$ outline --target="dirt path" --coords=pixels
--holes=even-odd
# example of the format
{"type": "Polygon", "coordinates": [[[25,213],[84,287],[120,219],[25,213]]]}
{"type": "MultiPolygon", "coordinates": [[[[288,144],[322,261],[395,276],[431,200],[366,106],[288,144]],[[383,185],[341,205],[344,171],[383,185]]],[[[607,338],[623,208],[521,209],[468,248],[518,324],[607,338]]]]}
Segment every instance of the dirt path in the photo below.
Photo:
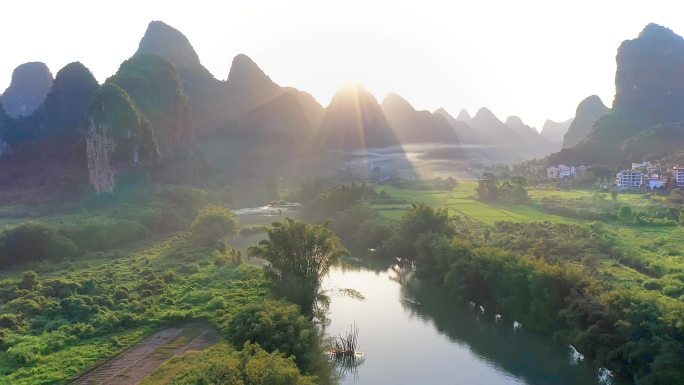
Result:
{"type": "Polygon", "coordinates": [[[175,355],[180,355],[190,350],[203,350],[219,341],[218,332],[212,327],[206,324],[195,323],[182,326],[163,329],[130,348],[111,360],[82,375],[70,383],[74,385],[136,385],[153,372],[162,364],[175,355]]]}

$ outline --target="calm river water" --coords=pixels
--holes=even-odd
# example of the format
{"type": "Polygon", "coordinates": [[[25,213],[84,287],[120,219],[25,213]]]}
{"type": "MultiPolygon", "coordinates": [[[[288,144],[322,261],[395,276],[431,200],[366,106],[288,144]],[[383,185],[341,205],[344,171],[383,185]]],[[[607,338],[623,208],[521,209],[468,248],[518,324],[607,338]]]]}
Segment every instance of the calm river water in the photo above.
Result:
{"type": "Polygon", "coordinates": [[[359,327],[359,350],[365,353],[364,360],[356,369],[345,373],[342,385],[501,385],[516,384],[539,385],[600,385],[596,369],[583,362],[573,363],[569,346],[555,342],[551,338],[526,331],[524,326],[514,331],[513,320],[495,320],[495,314],[465,305],[453,300],[433,286],[415,281],[401,282],[406,279],[393,270],[378,272],[364,269],[344,270],[336,266],[330,273],[324,284],[326,288],[354,288],[366,298],[361,300],[335,294],[331,296],[329,336],[347,332],[354,321],[359,327]]]}

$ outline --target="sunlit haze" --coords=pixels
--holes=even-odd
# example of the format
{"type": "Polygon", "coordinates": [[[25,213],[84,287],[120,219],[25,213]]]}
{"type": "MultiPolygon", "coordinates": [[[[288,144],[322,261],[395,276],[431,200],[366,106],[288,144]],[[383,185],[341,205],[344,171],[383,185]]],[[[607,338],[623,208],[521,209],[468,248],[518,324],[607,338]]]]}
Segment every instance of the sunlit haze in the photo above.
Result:
{"type": "Polygon", "coordinates": [[[502,121],[509,115],[518,115],[526,122],[540,129],[545,119],[564,120],[573,116],[577,103],[588,95],[597,94],[610,106],[614,92],[615,53],[622,40],[634,38],[647,23],[653,22],[669,27],[679,34],[684,33],[683,5],[677,1],[425,1],[244,1],[238,2],[188,1],[116,1],[104,11],[94,7],[92,1],[27,1],[4,3],[0,23],[3,51],[0,67],[0,92],[8,86],[13,68],[26,61],[44,61],[54,74],[67,63],[81,60],[101,82],[114,73],[121,62],[132,55],[150,20],[161,20],[183,32],[197,51],[203,64],[220,80],[227,77],[232,57],[239,53],[246,53],[277,83],[309,91],[325,106],[339,87],[350,82],[361,82],[380,100],[389,92],[397,92],[419,109],[445,108],[455,115],[463,107],[473,114],[480,106],[488,106],[502,121]]]}

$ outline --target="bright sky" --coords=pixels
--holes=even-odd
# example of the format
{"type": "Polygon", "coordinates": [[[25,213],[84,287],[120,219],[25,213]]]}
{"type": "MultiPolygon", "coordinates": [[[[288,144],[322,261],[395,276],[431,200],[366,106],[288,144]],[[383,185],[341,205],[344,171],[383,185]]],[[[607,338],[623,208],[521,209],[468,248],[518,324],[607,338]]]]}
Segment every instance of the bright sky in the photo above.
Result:
{"type": "Polygon", "coordinates": [[[463,107],[473,114],[480,106],[488,106],[502,121],[509,115],[520,115],[526,123],[540,127],[546,118],[562,120],[572,117],[578,101],[591,94],[598,94],[608,106],[614,95],[615,53],[622,41],[636,36],[647,23],[656,22],[684,35],[684,3],[680,0],[472,0],[468,1],[398,0],[278,0],[222,1],[120,0],[109,2],[86,0],[70,1],[4,0],[0,17],[0,34],[3,48],[0,63],[0,91],[7,87],[14,67],[26,61],[44,61],[54,74],[69,61],[82,61],[101,82],[115,72],[119,64],[134,53],[149,21],[162,20],[183,32],[195,47],[203,64],[220,80],[227,77],[232,57],[239,53],[246,53],[277,83],[307,90],[325,106],[337,89],[350,82],[362,82],[380,101],[387,92],[397,92],[419,109],[447,108],[454,116],[463,107]]]}

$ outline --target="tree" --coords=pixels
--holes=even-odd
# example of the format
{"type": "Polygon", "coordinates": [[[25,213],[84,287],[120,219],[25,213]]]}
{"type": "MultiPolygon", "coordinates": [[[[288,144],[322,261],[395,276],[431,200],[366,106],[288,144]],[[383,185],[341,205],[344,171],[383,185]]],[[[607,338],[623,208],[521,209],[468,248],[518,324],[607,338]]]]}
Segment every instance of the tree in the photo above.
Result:
{"type": "Polygon", "coordinates": [[[675,188],[671,190],[670,194],[667,199],[671,203],[676,204],[680,204],[684,203],[684,195],[680,190],[675,188]]]}
{"type": "Polygon", "coordinates": [[[618,218],[621,222],[628,223],[632,223],[634,219],[634,215],[630,206],[625,205],[621,207],[618,213],[618,218]]]}
{"type": "Polygon", "coordinates": [[[248,251],[250,256],[257,256],[265,259],[269,262],[265,268],[266,275],[270,280],[275,292],[300,306],[304,314],[312,316],[317,300],[321,294],[321,285],[323,277],[327,274],[333,262],[340,256],[348,252],[340,244],[339,238],[327,227],[327,223],[322,225],[310,225],[287,217],[284,222],[274,222],[268,233],[268,239],[261,240],[258,246],[250,247],[248,251]]]}
{"type": "Polygon", "coordinates": [[[389,257],[401,257],[409,259],[414,259],[416,255],[416,243],[420,236],[428,233],[450,237],[455,234],[455,229],[446,209],[436,209],[421,202],[422,203],[413,203],[409,209],[404,213],[398,230],[392,238],[387,243],[384,252],[389,257]]]}
{"type": "Polygon", "coordinates": [[[478,182],[478,187],[476,188],[476,192],[479,199],[485,201],[495,201],[498,196],[498,189],[497,180],[495,176],[491,173],[484,173],[478,182]]]}
{"type": "Polygon", "coordinates": [[[30,291],[36,290],[38,286],[37,274],[34,271],[30,270],[23,273],[22,279],[19,284],[18,288],[30,291]]]}
{"type": "Polygon", "coordinates": [[[618,191],[613,189],[613,190],[610,191],[611,199],[612,201],[616,201],[618,197],[618,191]]]}
{"type": "Polygon", "coordinates": [[[222,239],[236,234],[239,227],[239,219],[232,211],[224,207],[218,206],[206,206],[200,213],[196,219],[192,222],[190,230],[193,238],[205,245],[210,245],[222,239]]]}

